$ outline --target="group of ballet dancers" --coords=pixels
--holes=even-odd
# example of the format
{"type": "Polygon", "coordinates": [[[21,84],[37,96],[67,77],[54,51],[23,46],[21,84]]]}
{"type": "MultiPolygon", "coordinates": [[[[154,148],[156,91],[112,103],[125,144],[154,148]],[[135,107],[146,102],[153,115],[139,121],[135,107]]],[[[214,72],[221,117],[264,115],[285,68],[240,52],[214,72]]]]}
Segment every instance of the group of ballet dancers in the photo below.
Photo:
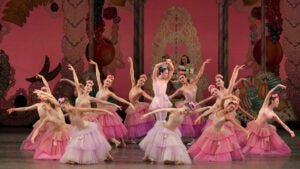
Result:
{"type": "Polygon", "coordinates": [[[189,81],[184,71],[178,71],[178,79],[183,85],[168,97],[166,93],[167,85],[174,73],[174,65],[170,59],[156,64],[152,72],[153,98],[142,89],[148,77],[142,73],[136,82],[134,75],[133,60],[129,57],[131,86],[129,93],[129,102],[109,90],[114,80],[114,75],[107,75],[102,84],[101,75],[96,62],[90,61],[89,63],[95,66],[96,82],[87,79],[85,86],[80,83],[73,67],[68,65],[69,70],[73,73],[74,80],[60,79],[73,85],[77,96],[74,107],[68,98],[55,98],[52,94],[48,84],[43,76],[37,75],[44,83],[43,87],[34,91],[40,100],[40,102],[27,107],[11,108],[7,110],[9,114],[15,111],[25,111],[37,109],[40,119],[33,125],[33,129],[22,145],[20,150],[35,150],[33,159],[50,160],[59,160],[63,163],[74,164],[95,164],[100,162],[114,160],[110,153],[112,148],[109,142],[113,143],[117,147],[126,147],[125,138],[133,143],[142,138],[139,146],[145,152],[143,160],[152,163],[177,164],[192,164],[192,159],[196,161],[221,161],[244,160],[244,154],[256,154],[289,155],[291,151],[287,144],[278,135],[274,126],[268,123],[269,119],[274,119],[294,138],[294,132],[274,113],[273,109],[279,106],[279,95],[274,91],[279,88],[286,89],[284,85],[279,84],[269,91],[259,112],[257,117],[254,117],[240,107],[237,84],[243,79],[237,80],[238,73],[244,66],[235,66],[228,87],[224,86],[223,76],[219,74],[215,76],[216,84],[208,87],[211,96],[198,102],[196,101],[197,84],[203,74],[206,64],[210,63],[210,59],[205,60],[194,79],[189,81]],[[107,101],[111,97],[128,106],[124,123],[116,111],[122,107],[107,101]],[[247,128],[242,127],[235,117],[237,112],[241,112],[253,120],[247,124],[247,128]],[[182,137],[194,138],[188,150],[182,141],[182,137]],[[171,99],[182,94],[185,99],[172,104],[171,99]],[[216,100],[212,106],[203,106],[205,102],[212,99],[216,100]],[[89,96],[93,88],[98,88],[96,97],[89,96]],[[150,101],[150,104],[140,101],[141,96],[150,101]],[[71,121],[70,125],[64,121],[67,115],[71,121]],[[92,102],[97,103],[97,108],[90,107],[92,102]],[[208,116],[206,121],[204,116],[208,116]]]}

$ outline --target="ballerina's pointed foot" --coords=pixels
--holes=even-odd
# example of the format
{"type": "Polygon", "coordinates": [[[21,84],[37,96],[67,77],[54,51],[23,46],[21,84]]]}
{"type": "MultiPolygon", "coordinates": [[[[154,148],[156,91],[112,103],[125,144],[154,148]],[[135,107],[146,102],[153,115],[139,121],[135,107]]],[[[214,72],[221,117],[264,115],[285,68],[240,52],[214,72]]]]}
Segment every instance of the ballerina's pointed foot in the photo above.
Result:
{"type": "Polygon", "coordinates": [[[107,158],[105,160],[106,162],[110,162],[113,161],[113,157],[109,154],[107,158]]]}

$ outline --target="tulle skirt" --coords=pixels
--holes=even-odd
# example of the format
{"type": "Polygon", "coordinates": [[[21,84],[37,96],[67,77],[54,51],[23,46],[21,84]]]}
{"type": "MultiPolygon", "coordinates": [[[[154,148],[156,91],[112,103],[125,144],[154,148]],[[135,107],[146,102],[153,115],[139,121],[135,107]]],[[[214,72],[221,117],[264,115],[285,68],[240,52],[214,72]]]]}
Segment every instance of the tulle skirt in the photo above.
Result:
{"type": "Polygon", "coordinates": [[[78,130],[78,128],[73,128],[71,134],[71,139],[67,145],[65,152],[60,161],[63,163],[74,162],[78,163],[79,164],[95,164],[99,162],[104,161],[109,155],[109,153],[111,149],[111,147],[107,140],[102,132],[98,130],[98,127],[96,123],[89,122],[88,127],[82,130],[78,130]]]}
{"type": "Polygon", "coordinates": [[[98,119],[99,123],[101,124],[102,128],[104,134],[107,139],[119,138],[123,138],[126,136],[127,130],[122,121],[121,117],[117,114],[116,110],[111,108],[109,111],[113,112],[113,116],[103,113],[99,114],[98,119]]]}
{"type": "MultiPolygon", "coordinates": [[[[180,130],[183,137],[189,137],[194,138],[196,136],[193,125],[194,124],[192,118],[192,116],[185,116],[184,120],[181,125],[178,126],[179,130],[180,130]]],[[[178,108],[182,107],[184,103],[183,101],[179,101],[175,103],[175,106],[178,108]]]]}
{"type": "Polygon", "coordinates": [[[145,157],[147,157],[151,160],[158,162],[171,161],[177,162],[181,162],[187,164],[191,164],[191,160],[189,156],[186,148],[183,143],[181,139],[181,134],[179,130],[177,129],[176,131],[172,131],[164,127],[165,122],[161,121],[157,121],[155,125],[148,133],[146,137],[141,141],[139,145],[144,152],[145,150],[145,157]]]}
{"type": "Polygon", "coordinates": [[[48,129],[42,137],[35,151],[34,158],[34,159],[43,160],[59,160],[62,156],[64,154],[65,150],[67,144],[70,139],[70,133],[71,127],[70,125],[66,125],[62,131],[56,131],[50,130],[48,129]]]}
{"type": "Polygon", "coordinates": [[[268,124],[264,126],[259,126],[254,122],[256,121],[250,121],[247,125],[247,129],[249,130],[250,134],[249,138],[244,148],[243,147],[243,152],[247,154],[257,154],[278,155],[289,155],[291,151],[287,144],[283,141],[277,133],[276,131],[276,127],[272,125],[268,124]]]}
{"type": "Polygon", "coordinates": [[[244,158],[238,142],[235,136],[232,132],[225,128],[222,128],[220,131],[215,129],[213,125],[205,130],[196,142],[190,147],[188,151],[192,158],[196,161],[222,161],[243,160],[244,158]]]}
{"type": "Polygon", "coordinates": [[[34,132],[35,132],[40,123],[40,120],[33,125],[33,130],[31,132],[23,142],[20,148],[21,150],[26,151],[34,151],[39,143],[43,135],[46,131],[46,125],[40,129],[38,134],[35,138],[35,144],[32,143],[31,140],[32,137],[34,132]]]}
{"type": "Polygon", "coordinates": [[[124,123],[128,131],[127,130],[127,135],[126,137],[130,139],[133,138],[137,138],[145,136],[150,129],[154,126],[155,121],[154,116],[151,116],[145,119],[142,119],[142,116],[149,111],[149,105],[148,103],[138,102],[140,103],[133,105],[135,106],[135,110],[130,107],[129,106],[126,110],[126,116],[125,121],[124,123]]]}

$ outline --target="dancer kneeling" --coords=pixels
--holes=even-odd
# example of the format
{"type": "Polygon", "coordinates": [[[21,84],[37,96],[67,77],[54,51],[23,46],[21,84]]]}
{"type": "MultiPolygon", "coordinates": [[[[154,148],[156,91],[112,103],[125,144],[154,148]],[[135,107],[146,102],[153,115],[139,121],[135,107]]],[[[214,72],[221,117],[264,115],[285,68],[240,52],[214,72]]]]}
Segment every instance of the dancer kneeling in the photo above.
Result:
{"type": "Polygon", "coordinates": [[[223,125],[228,121],[229,121],[242,130],[248,136],[249,132],[237,123],[230,115],[231,112],[235,111],[238,106],[239,99],[234,96],[229,96],[223,99],[222,99],[221,103],[222,109],[214,114],[212,118],[212,125],[207,128],[202,134],[198,140],[189,148],[188,152],[192,156],[193,160],[200,161],[226,161],[239,160],[243,160],[244,158],[237,139],[234,133],[223,125]]]}
{"type": "Polygon", "coordinates": [[[287,144],[280,138],[276,131],[276,127],[268,123],[269,120],[273,119],[279,123],[284,129],[290,133],[291,137],[295,137],[294,132],[284,123],[280,119],[273,111],[274,108],[278,107],[279,103],[279,98],[278,94],[272,94],[278,88],[286,89],[286,87],[280,84],[275,87],[269,91],[261,108],[258,115],[256,120],[251,121],[247,124],[247,128],[250,132],[250,136],[248,141],[246,145],[243,149],[243,152],[247,154],[261,154],[284,155],[289,155],[291,151],[287,144]]]}
{"type": "Polygon", "coordinates": [[[141,141],[139,145],[145,152],[144,160],[154,162],[163,162],[166,164],[190,164],[191,160],[189,156],[186,148],[181,139],[181,134],[178,127],[184,120],[185,116],[193,112],[201,112],[209,108],[206,107],[198,109],[194,111],[192,111],[193,104],[185,105],[180,108],[166,108],[158,109],[148,113],[143,116],[145,118],[153,114],[161,112],[168,112],[170,113],[168,121],[157,121],[154,127],[148,132],[146,137],[141,141]]]}

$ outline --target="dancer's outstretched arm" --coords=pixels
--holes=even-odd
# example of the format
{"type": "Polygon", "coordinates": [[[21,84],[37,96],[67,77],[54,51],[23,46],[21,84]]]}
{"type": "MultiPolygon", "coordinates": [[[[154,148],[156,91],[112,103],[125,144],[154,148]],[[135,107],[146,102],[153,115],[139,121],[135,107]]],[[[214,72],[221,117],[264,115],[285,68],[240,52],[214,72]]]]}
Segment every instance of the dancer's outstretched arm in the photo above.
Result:
{"type": "Polygon", "coordinates": [[[147,113],[142,116],[142,118],[146,118],[151,115],[161,112],[165,112],[172,113],[179,111],[178,108],[159,108],[161,109],[157,109],[147,113]]]}
{"type": "Polygon", "coordinates": [[[198,117],[197,118],[194,122],[196,124],[200,123],[201,119],[204,117],[209,115],[215,111],[215,110],[213,107],[209,109],[202,114],[198,117]]]}
{"type": "Polygon", "coordinates": [[[10,114],[15,111],[19,111],[17,112],[21,111],[24,111],[35,110],[39,107],[37,106],[41,103],[36,103],[36,104],[26,107],[11,108],[7,109],[8,114],[10,114]]]}
{"type": "Polygon", "coordinates": [[[112,92],[111,93],[110,95],[112,95],[110,96],[117,100],[128,105],[134,109],[135,109],[134,105],[126,100],[118,96],[112,92]]]}
{"type": "MultiPolygon", "coordinates": [[[[237,127],[247,135],[247,138],[249,138],[249,134],[250,134],[248,130],[247,130],[243,127],[234,119],[230,116],[231,115],[227,113],[225,116],[225,118],[228,122],[229,121],[237,127]]],[[[225,110],[220,110],[223,111],[227,111],[225,110]]]]}
{"type": "Polygon", "coordinates": [[[147,93],[146,92],[142,90],[142,93],[143,97],[144,97],[149,100],[152,101],[153,98],[147,93]]]}
{"type": "Polygon", "coordinates": [[[295,137],[295,135],[294,131],[291,130],[278,116],[274,113],[273,112],[273,117],[286,131],[290,133],[291,137],[295,137]]]}
{"type": "Polygon", "coordinates": [[[109,102],[105,100],[100,99],[92,97],[89,97],[90,101],[93,102],[102,104],[116,107],[117,109],[121,110],[121,107],[120,106],[113,103],[109,102]]]}
{"type": "Polygon", "coordinates": [[[182,88],[177,89],[174,93],[167,97],[169,97],[169,100],[173,99],[174,97],[179,95],[182,94],[183,91],[181,89],[182,88]]]}
{"type": "Polygon", "coordinates": [[[250,119],[255,120],[255,117],[245,110],[239,105],[239,107],[238,107],[244,115],[245,115],[250,119]]]}
{"type": "Polygon", "coordinates": [[[74,107],[74,109],[75,109],[81,113],[88,112],[104,113],[106,113],[112,116],[114,115],[109,111],[105,109],[99,108],[86,108],[74,107]]]}
{"type": "Polygon", "coordinates": [[[201,102],[196,103],[195,106],[197,106],[207,102],[217,97],[213,96],[209,96],[209,97],[205,99],[200,101],[201,102]]]}
{"type": "Polygon", "coordinates": [[[198,108],[190,112],[192,114],[197,113],[201,113],[208,110],[212,108],[211,106],[208,106],[204,107],[198,108]]]}
{"type": "Polygon", "coordinates": [[[170,69],[169,72],[168,76],[167,81],[171,80],[172,77],[175,69],[173,64],[171,60],[169,59],[167,59],[166,63],[168,64],[170,69]]]}

